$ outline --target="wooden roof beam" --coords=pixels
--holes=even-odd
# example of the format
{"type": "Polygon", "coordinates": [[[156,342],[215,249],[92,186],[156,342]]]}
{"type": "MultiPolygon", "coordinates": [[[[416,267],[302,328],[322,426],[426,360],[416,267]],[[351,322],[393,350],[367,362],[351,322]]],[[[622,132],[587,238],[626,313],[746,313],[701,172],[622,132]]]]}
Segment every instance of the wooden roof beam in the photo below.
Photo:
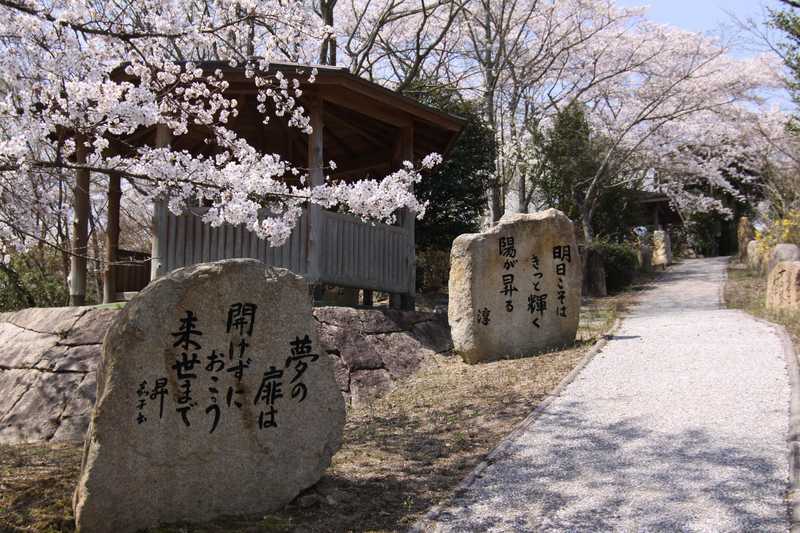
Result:
{"type": "Polygon", "coordinates": [[[331,87],[331,88],[321,93],[324,100],[352,110],[398,128],[410,127],[413,123],[412,117],[408,114],[391,108],[382,103],[363,95],[354,94],[353,92],[331,87]]]}
{"type": "Polygon", "coordinates": [[[333,126],[349,130],[376,147],[383,147],[387,142],[355,126],[349,121],[342,118],[335,114],[331,109],[326,109],[326,116],[333,126]]]}

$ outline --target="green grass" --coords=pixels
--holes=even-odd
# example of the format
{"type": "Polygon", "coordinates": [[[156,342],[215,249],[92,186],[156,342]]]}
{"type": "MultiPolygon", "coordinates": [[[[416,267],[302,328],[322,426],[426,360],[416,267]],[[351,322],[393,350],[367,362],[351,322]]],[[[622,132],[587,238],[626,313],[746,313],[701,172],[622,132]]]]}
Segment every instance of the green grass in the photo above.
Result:
{"type": "Polygon", "coordinates": [[[766,293],[767,281],[766,276],[748,269],[740,263],[730,263],[728,270],[728,278],[725,285],[724,292],[725,303],[728,308],[739,309],[757,317],[785,326],[795,342],[795,346],[800,349],[800,311],[773,311],[766,308],[766,293]]]}

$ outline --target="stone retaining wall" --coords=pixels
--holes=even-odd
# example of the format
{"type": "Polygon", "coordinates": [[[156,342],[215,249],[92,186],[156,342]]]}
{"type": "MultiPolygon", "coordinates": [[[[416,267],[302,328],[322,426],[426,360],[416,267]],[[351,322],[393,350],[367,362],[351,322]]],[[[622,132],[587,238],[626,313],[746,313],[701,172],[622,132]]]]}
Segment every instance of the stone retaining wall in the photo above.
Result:
{"type": "MultiPolygon", "coordinates": [[[[96,371],[103,337],[110,322],[118,310],[105,308],[43,308],[0,314],[0,443],[78,441],[83,439],[95,399],[96,371]]],[[[435,354],[452,350],[452,343],[445,315],[377,309],[358,309],[339,307],[323,307],[314,309],[322,350],[334,359],[337,381],[347,401],[356,404],[370,401],[394,388],[397,380],[412,374],[435,354]]]]}

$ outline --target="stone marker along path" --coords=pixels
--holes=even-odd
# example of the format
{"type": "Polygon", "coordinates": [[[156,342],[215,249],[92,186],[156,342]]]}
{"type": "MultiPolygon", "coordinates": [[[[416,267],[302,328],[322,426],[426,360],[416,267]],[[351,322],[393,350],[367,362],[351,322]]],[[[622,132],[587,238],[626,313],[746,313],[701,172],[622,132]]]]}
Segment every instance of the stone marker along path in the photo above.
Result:
{"type": "Polygon", "coordinates": [[[670,269],[656,288],[647,294],[608,343],[531,425],[507,442],[484,469],[437,512],[420,525],[427,531],[787,531],[789,524],[786,496],[789,473],[787,438],[790,389],[781,339],[771,326],[738,311],[721,309],[719,296],[725,273],[725,259],[689,260],[670,269]]]}

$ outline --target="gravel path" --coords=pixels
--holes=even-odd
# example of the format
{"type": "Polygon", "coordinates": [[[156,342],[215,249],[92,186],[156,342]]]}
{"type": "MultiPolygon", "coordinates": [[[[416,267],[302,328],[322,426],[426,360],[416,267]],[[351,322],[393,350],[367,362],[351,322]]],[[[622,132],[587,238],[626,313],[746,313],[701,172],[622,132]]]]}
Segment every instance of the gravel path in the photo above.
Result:
{"type": "Polygon", "coordinates": [[[618,333],[532,425],[515,438],[475,480],[422,529],[431,531],[787,531],[789,522],[785,496],[789,473],[787,439],[790,389],[781,342],[772,327],[737,311],[721,309],[719,299],[726,263],[723,259],[690,260],[672,268],[623,323],[618,333]]]}

